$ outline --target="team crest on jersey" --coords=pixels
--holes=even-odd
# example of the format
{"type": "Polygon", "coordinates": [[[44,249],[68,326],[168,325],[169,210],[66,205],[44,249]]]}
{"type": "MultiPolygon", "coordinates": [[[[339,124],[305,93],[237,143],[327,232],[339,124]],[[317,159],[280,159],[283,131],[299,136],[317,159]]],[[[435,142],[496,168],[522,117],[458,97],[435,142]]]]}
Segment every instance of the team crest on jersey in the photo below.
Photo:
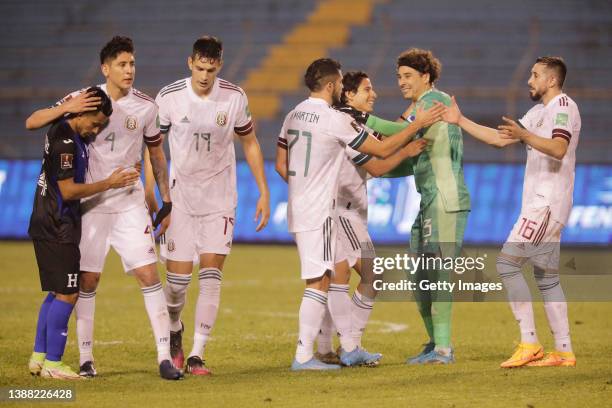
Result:
{"type": "Polygon", "coordinates": [[[61,170],[62,169],[72,169],[73,165],[73,154],[65,153],[64,153],[60,155],[61,170]]]}
{"type": "Polygon", "coordinates": [[[133,131],[137,129],[137,120],[135,116],[130,115],[126,117],[125,124],[125,128],[129,130],[129,131],[133,131]]]}
{"type": "Polygon", "coordinates": [[[172,252],[176,249],[175,247],[175,243],[173,239],[170,239],[167,244],[167,248],[168,252],[172,252]]]}
{"type": "Polygon", "coordinates": [[[227,112],[221,111],[219,112],[217,112],[216,119],[216,124],[220,127],[222,127],[226,125],[227,123],[227,112]]]}

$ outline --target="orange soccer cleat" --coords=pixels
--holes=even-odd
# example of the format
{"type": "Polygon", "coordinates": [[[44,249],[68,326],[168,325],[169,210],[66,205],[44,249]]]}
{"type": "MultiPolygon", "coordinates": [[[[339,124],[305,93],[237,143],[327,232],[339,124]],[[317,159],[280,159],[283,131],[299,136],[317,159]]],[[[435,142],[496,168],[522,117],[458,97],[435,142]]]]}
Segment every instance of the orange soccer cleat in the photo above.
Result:
{"type": "Polygon", "coordinates": [[[546,356],[541,359],[529,362],[526,366],[533,367],[557,367],[561,366],[566,367],[576,367],[576,358],[574,352],[568,352],[554,351],[546,354],[546,356]]]}
{"type": "Polygon", "coordinates": [[[512,368],[519,367],[523,366],[532,361],[541,359],[543,356],[543,348],[540,344],[536,343],[520,343],[515,351],[511,357],[500,365],[501,368],[512,368]]]}

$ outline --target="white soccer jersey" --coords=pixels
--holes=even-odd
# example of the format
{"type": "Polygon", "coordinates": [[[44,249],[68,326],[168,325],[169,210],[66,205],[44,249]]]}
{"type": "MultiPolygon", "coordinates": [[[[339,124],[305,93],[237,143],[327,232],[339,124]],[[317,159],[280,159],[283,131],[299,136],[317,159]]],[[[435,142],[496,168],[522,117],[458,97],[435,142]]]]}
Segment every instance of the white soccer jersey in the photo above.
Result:
{"type": "Polygon", "coordinates": [[[338,198],[338,207],[344,210],[352,211],[356,213],[362,221],[367,222],[367,182],[369,175],[367,171],[361,167],[373,157],[367,154],[358,152],[347,145],[345,149],[346,153],[342,162],[339,175],[338,198]]]}
{"type": "Polygon", "coordinates": [[[559,137],[567,140],[569,144],[565,155],[562,160],[558,160],[537,150],[527,146],[527,161],[524,179],[522,206],[524,211],[530,208],[550,206],[551,210],[551,217],[562,224],[566,224],[572,207],[575,170],[576,151],[581,127],[581,120],[578,108],[575,102],[565,94],[560,94],[551,100],[547,105],[539,104],[530,109],[520,121],[526,129],[537,136],[549,139],[559,137]]]}
{"type": "Polygon", "coordinates": [[[247,97],[241,88],[220,78],[216,79],[210,94],[205,98],[198,97],[191,86],[191,78],[186,78],[177,81],[163,88],[157,96],[156,100],[159,106],[161,132],[168,134],[171,157],[170,190],[173,204],[190,215],[205,215],[235,209],[237,202],[236,179],[236,163],[234,145],[234,134],[241,136],[249,135],[253,128],[247,97]]]}
{"type": "Polygon", "coordinates": [[[298,232],[314,230],[322,228],[327,218],[333,216],[337,199],[340,168],[346,154],[345,149],[346,144],[356,150],[366,139],[369,134],[348,115],[335,110],[320,98],[309,98],[296,106],[286,117],[278,141],[279,147],[288,149],[288,222],[289,232],[298,232]]]}
{"type": "MultiPolygon", "coordinates": [[[[158,145],[162,141],[157,120],[157,107],[153,99],[133,87],[128,94],[116,101],[112,100],[113,112],[106,127],[89,146],[89,165],[85,183],[97,182],[105,179],[119,167],[130,168],[142,160],[143,141],[149,145],[158,145]]],[[[114,213],[123,212],[140,205],[144,205],[144,191],[142,183],[139,178],[137,183],[132,186],[104,191],[81,201],[85,211],[104,213],[114,213]]],[[[72,93],[55,104],[58,105],[87,90],[83,89],[72,93]]],[[[98,86],[107,93],[106,83],[98,86]]]]}

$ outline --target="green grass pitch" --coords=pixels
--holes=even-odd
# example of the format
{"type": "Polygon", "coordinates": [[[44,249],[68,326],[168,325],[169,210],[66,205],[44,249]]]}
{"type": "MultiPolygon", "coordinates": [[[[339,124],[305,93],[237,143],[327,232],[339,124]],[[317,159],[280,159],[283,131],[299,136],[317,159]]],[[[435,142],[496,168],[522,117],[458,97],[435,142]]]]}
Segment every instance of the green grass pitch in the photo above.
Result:
{"type": "MultiPolygon", "coordinates": [[[[573,343],[578,359],[577,368],[529,368],[501,370],[498,364],[510,355],[518,338],[518,329],[507,304],[503,302],[477,303],[456,303],[453,314],[453,339],[457,361],[453,366],[410,367],[404,364],[406,357],[416,353],[425,339],[425,333],[414,303],[380,302],[375,306],[371,323],[364,337],[364,344],[369,350],[382,352],[384,356],[380,367],[346,369],[332,373],[293,373],[289,369],[293,356],[297,334],[297,314],[304,284],[299,279],[297,252],[293,246],[258,246],[236,245],[226,263],[219,316],[206,352],[207,364],[215,374],[207,378],[188,377],[179,382],[163,381],[158,377],[153,337],[145,311],[142,296],[134,278],[124,275],[118,258],[113,252],[108,259],[97,295],[94,350],[99,378],[75,383],[64,383],[29,377],[27,361],[32,348],[38,307],[42,299],[32,247],[28,242],[0,243],[0,387],[30,388],[72,386],[76,390],[77,402],[47,404],[22,402],[12,403],[0,402],[0,406],[137,407],[182,407],[253,406],[276,407],[326,406],[529,407],[599,407],[612,405],[612,302],[571,303],[569,307],[573,343]]],[[[195,280],[190,287],[183,317],[186,324],[184,347],[190,349],[197,288],[195,280]]],[[[548,350],[552,344],[541,302],[535,305],[539,336],[548,350]]],[[[74,367],[78,365],[78,352],[75,342],[75,322],[72,318],[65,361],[74,367]]]]}

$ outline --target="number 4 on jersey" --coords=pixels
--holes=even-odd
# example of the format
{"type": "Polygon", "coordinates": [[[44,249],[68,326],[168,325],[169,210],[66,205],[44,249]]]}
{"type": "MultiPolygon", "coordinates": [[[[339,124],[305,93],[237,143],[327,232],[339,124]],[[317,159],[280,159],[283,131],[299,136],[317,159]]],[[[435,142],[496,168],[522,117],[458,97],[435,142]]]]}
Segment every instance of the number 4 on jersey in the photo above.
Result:
{"type": "Polygon", "coordinates": [[[111,152],[114,151],[115,132],[111,132],[103,139],[106,141],[112,142],[111,143],[111,148],[110,150],[111,152]]]}

